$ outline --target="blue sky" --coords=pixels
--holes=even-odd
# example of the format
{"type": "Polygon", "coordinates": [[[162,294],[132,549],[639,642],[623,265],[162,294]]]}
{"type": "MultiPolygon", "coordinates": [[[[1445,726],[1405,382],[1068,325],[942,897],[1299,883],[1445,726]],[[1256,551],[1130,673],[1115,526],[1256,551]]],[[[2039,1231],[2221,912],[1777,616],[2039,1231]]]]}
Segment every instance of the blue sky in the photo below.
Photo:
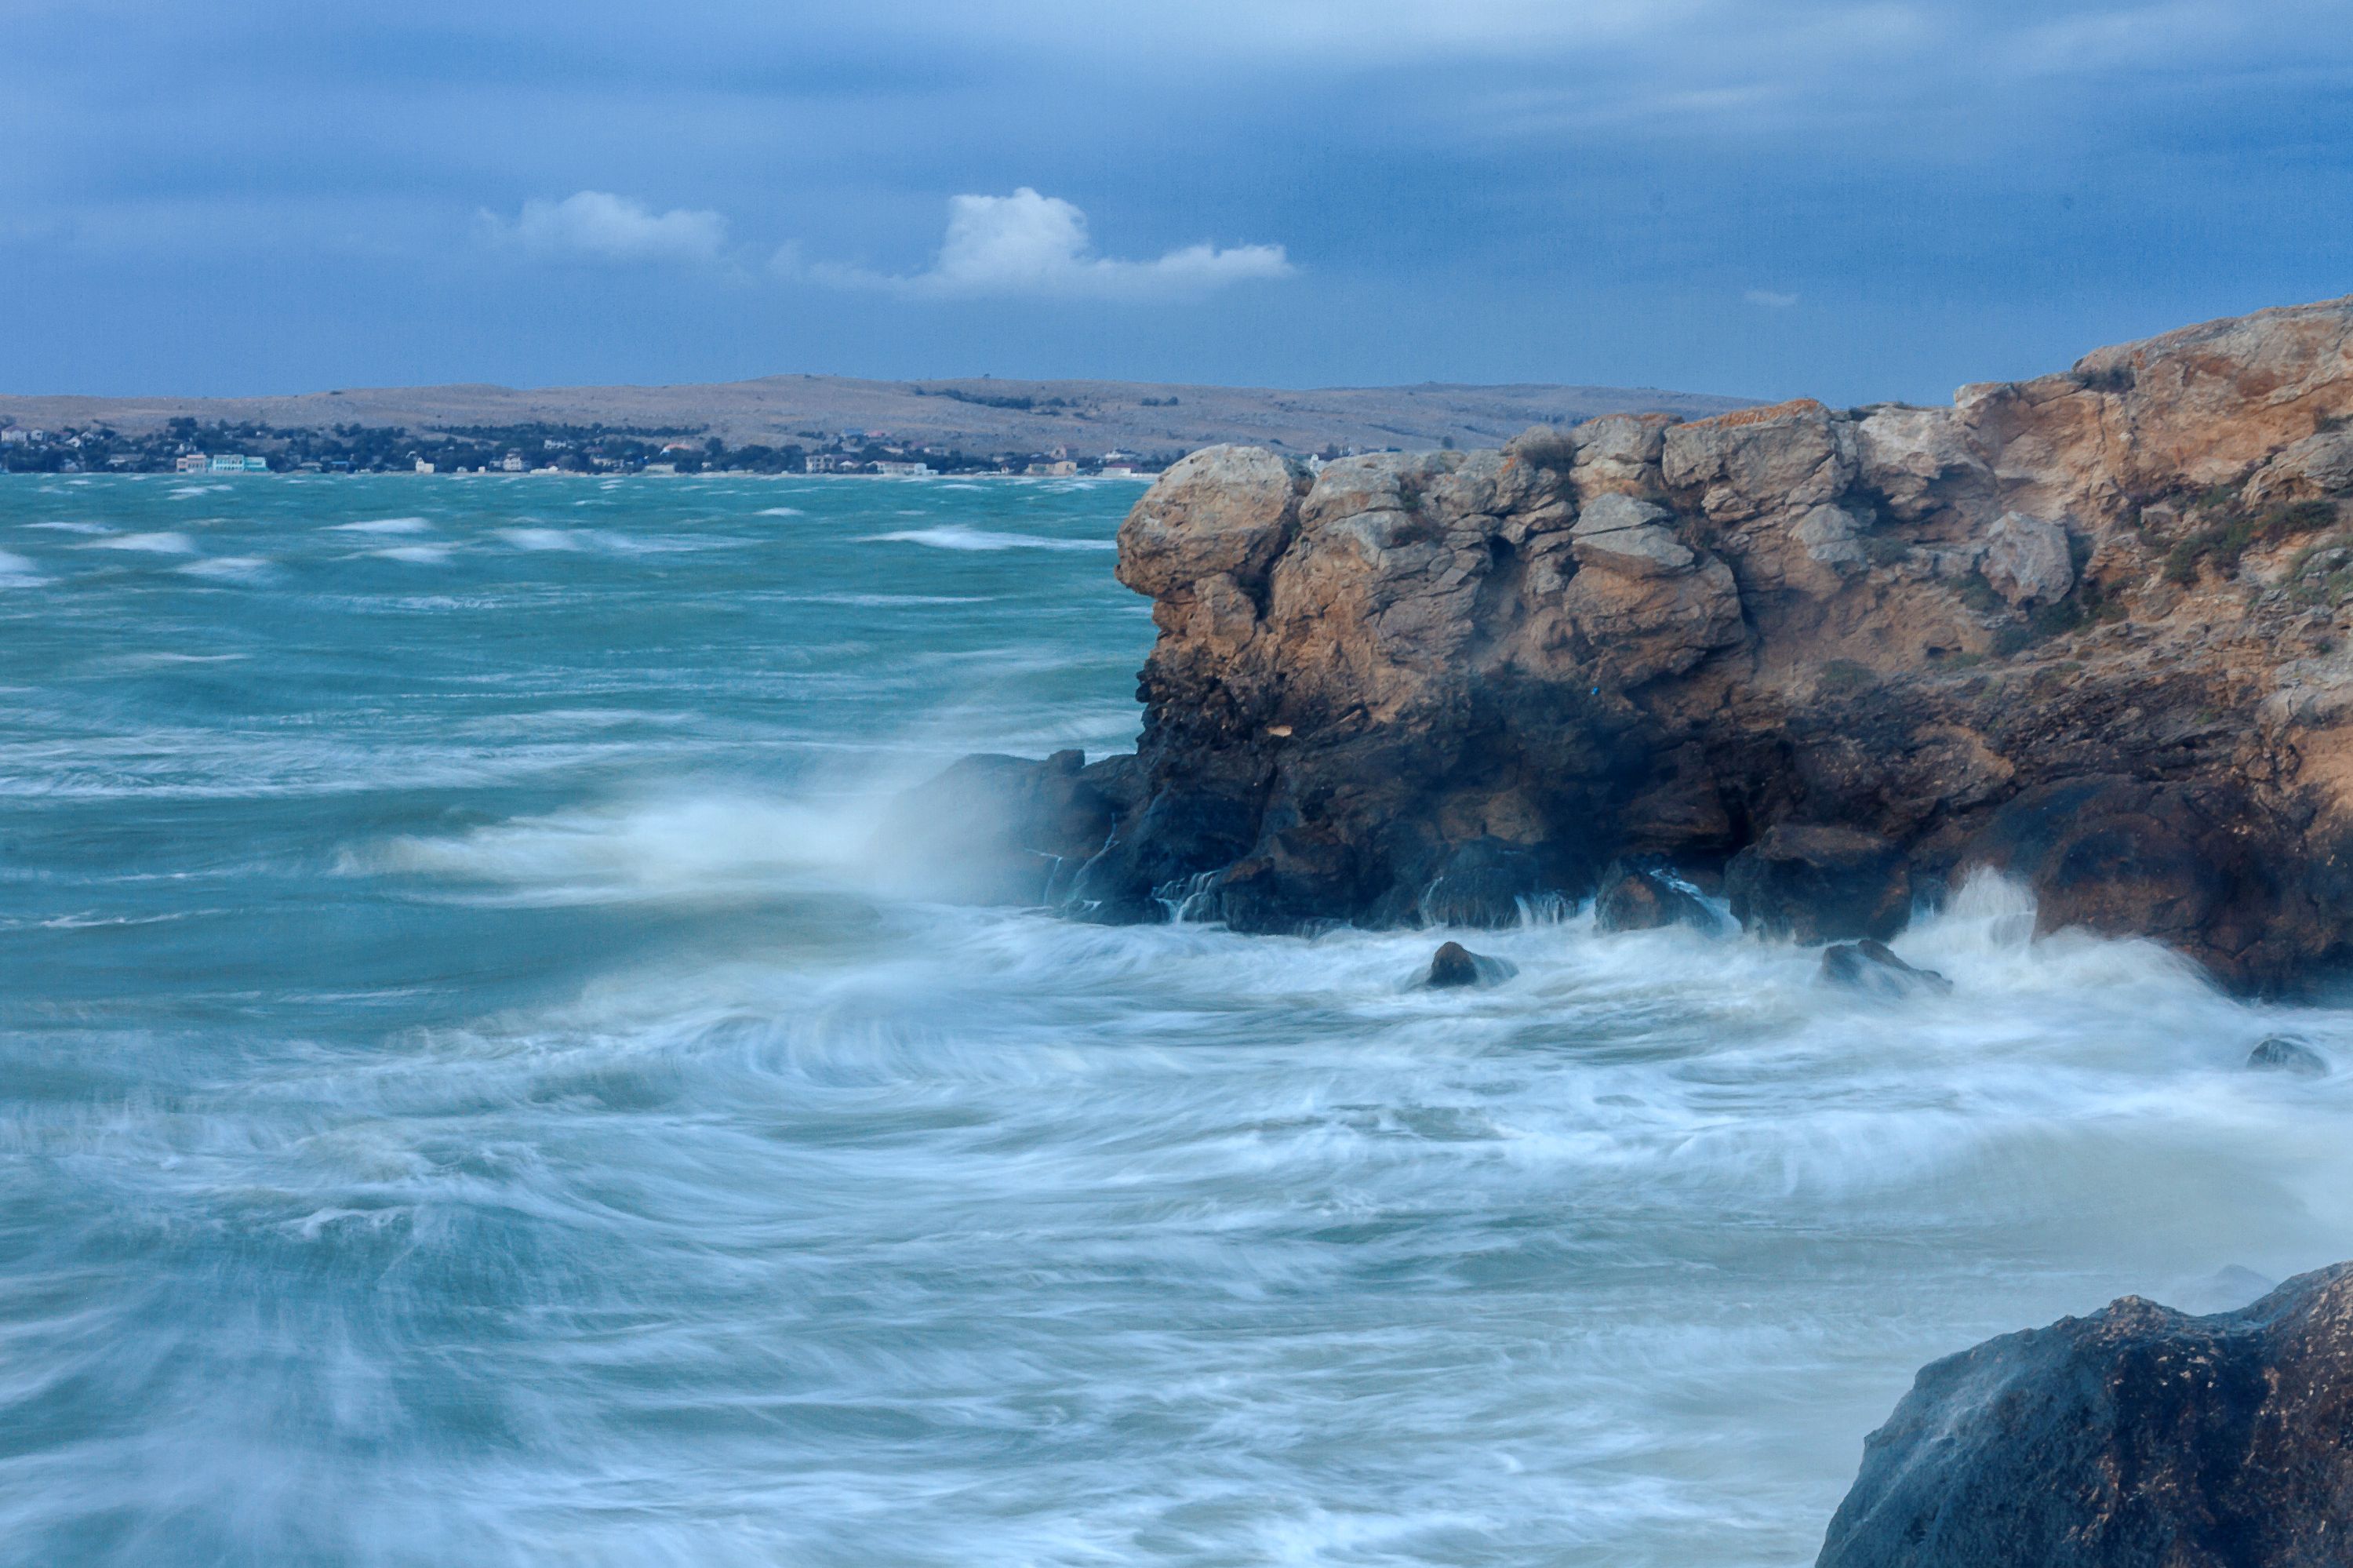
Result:
{"type": "Polygon", "coordinates": [[[2223,313],[2353,291],[2353,0],[2210,4],[1851,4],[1837,0],[1092,1],[500,5],[5,0],[0,21],[0,391],[234,393],[434,381],[696,381],[800,370],[875,376],[1086,376],[1303,386],[1439,380],[1609,382],[1750,395],[1942,400],[1957,382],[2056,369],[2090,346],[2223,313]]]}

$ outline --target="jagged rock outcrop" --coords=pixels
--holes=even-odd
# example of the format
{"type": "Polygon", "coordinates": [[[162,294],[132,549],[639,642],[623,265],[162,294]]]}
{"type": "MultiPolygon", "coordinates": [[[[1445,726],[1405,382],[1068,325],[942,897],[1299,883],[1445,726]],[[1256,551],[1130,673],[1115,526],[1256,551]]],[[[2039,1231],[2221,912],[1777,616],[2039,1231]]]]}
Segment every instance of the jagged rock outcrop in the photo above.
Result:
{"type": "Polygon", "coordinates": [[[2295,1277],[2242,1310],[2196,1318],[2129,1296],[2094,1315],[1994,1340],[1924,1369],[1886,1425],[1868,1438],[1858,1479],[1831,1523],[1817,1568],[2337,1568],[2353,1559],[2353,1264],[2295,1277]]]}
{"type": "Polygon", "coordinates": [[[1212,447],[1171,467],[1121,530],[1120,578],[1154,600],[1159,640],[1141,678],[1146,717],[1129,803],[1069,887],[1072,910],[1103,919],[1156,918],[1180,886],[1198,911],[1250,931],[1295,931],[1335,921],[1504,923],[1546,896],[1585,898],[1616,859],[1718,876],[1749,923],[1806,941],[1887,937],[1913,906],[1977,863],[2002,867],[2036,887],[2043,923],[2159,937],[2239,988],[2281,990],[2353,955],[2353,300],[2211,323],[2091,355],[2064,375],[1963,388],[1952,408],[1833,410],[1806,399],[1692,421],[1629,414],[1525,434],[1500,451],[1367,455],[1308,471],[1264,450],[1212,447]]]}

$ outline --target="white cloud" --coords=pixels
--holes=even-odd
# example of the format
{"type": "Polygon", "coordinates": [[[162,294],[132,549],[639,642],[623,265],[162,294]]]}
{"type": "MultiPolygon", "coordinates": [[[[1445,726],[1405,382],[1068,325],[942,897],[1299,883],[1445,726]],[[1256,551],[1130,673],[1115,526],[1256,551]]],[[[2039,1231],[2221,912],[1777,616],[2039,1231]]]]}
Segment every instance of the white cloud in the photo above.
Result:
{"type": "Polygon", "coordinates": [[[1744,300],[1750,304],[1773,309],[1788,309],[1799,302],[1799,295],[1794,292],[1783,292],[1759,289],[1749,289],[1744,292],[1744,300]]]}
{"type": "Polygon", "coordinates": [[[1287,277],[1296,271],[1280,245],[1253,244],[1222,249],[1205,243],[1184,247],[1148,260],[1118,260],[1094,254],[1084,213],[1073,204],[1024,186],[1008,196],[961,195],[951,198],[945,235],[933,266],[919,274],[892,275],[821,264],[804,267],[790,245],[777,253],[776,268],[838,286],[881,288],[918,297],[961,298],[1022,296],[1047,298],[1140,299],[1198,294],[1235,283],[1287,277]]]}
{"type": "Polygon", "coordinates": [[[537,254],[586,256],[619,262],[707,261],[717,258],[726,239],[727,219],[715,211],[678,208],[658,214],[639,201],[604,192],[585,189],[557,202],[537,197],[524,203],[518,218],[511,223],[486,213],[482,216],[495,238],[537,254]]]}

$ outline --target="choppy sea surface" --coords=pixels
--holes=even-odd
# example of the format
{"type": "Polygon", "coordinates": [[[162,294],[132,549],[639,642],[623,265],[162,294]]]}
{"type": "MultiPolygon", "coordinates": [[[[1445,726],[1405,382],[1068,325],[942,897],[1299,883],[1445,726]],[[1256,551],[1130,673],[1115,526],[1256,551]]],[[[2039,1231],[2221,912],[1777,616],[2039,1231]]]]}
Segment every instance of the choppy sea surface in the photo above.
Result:
{"type": "Polygon", "coordinates": [[[2235,1003],[2149,945],[2029,936],[2031,910],[2013,890],[1978,883],[1895,945],[1956,980],[1951,997],[1888,1004],[1821,990],[1811,952],[1677,932],[1600,937],[1577,914],[1472,939],[1521,967],[1510,984],[1467,994],[1414,990],[1434,933],[1246,938],[1198,924],[1116,930],[920,901],[870,869],[876,800],[966,749],[1124,748],[1149,617],[1112,578],[1111,539],[1134,484],[399,478],[0,480],[0,1562],[33,1564],[1798,1564],[1810,1562],[1872,1429],[1929,1358],[2133,1291],[2209,1310],[2353,1251],[2353,1013],[2235,1003]],[[2331,1062],[2321,1079],[2243,1071],[2251,1045],[2285,1029],[2331,1062]]]}

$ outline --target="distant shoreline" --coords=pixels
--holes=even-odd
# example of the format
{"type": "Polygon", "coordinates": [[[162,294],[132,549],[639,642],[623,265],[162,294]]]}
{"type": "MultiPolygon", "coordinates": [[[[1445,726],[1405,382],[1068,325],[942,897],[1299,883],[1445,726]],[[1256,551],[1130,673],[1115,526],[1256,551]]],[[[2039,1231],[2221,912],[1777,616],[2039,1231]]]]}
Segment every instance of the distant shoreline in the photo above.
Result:
{"type": "Polygon", "coordinates": [[[1205,445],[1260,446],[1292,457],[1496,446],[1535,425],[1572,425],[1609,412],[1656,411],[1694,419],[1751,405],[1751,399],[1640,388],[1546,384],[1289,389],[1088,381],[999,381],[989,377],[898,383],[811,376],[783,376],[708,386],[517,388],[485,386],[356,389],[256,397],[0,396],[0,469],[61,471],[69,461],[92,471],[108,461],[151,471],[194,453],[262,456],[277,470],[309,461],[384,471],[427,461],[439,468],[494,466],[513,456],[526,466],[635,471],[656,462],[801,471],[811,458],[847,463],[921,462],[970,475],[1069,461],[1082,469],[1124,463],[1153,471],[1205,445]],[[57,449],[77,438],[102,450],[79,456],[57,449]]]}

